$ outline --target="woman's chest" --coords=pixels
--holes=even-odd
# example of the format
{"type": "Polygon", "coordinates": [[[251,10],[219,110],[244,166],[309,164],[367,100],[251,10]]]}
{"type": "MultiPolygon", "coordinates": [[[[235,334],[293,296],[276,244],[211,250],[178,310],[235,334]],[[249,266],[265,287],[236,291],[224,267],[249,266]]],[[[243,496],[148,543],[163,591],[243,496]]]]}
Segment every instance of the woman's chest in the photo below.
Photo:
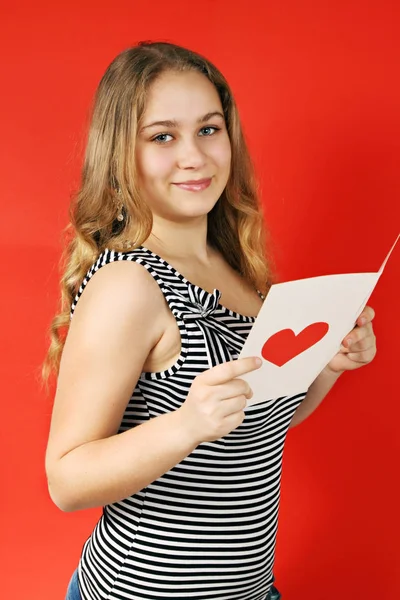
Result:
{"type": "MultiPolygon", "coordinates": [[[[162,333],[158,341],[149,354],[143,367],[143,371],[153,373],[170,370],[175,365],[182,354],[182,335],[189,337],[188,346],[192,362],[196,352],[204,353],[206,345],[211,352],[214,345],[221,349],[225,344],[229,347],[228,351],[236,353],[240,351],[241,347],[252,327],[252,323],[242,318],[242,310],[247,317],[257,313],[262,303],[259,297],[248,299],[247,303],[241,302],[237,305],[232,301],[222,305],[222,294],[220,305],[211,315],[203,317],[201,313],[201,307],[194,307],[193,313],[184,305],[182,314],[178,310],[173,312],[166,302],[164,313],[162,317],[162,333]],[[230,316],[226,308],[238,314],[230,316]],[[247,310],[242,308],[247,305],[247,310]]],[[[234,298],[230,290],[226,290],[225,299],[234,298]]]]}

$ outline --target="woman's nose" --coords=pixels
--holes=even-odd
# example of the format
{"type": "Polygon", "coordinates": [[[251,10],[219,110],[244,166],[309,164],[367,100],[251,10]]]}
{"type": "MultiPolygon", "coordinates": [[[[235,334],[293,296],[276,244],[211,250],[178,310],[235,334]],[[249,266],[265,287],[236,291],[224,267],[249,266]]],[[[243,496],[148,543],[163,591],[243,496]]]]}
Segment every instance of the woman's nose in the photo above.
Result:
{"type": "Polygon", "coordinates": [[[179,149],[177,155],[177,163],[180,168],[197,167],[202,166],[205,162],[205,155],[203,151],[200,146],[200,143],[195,140],[188,140],[182,141],[179,145],[179,149]]]}

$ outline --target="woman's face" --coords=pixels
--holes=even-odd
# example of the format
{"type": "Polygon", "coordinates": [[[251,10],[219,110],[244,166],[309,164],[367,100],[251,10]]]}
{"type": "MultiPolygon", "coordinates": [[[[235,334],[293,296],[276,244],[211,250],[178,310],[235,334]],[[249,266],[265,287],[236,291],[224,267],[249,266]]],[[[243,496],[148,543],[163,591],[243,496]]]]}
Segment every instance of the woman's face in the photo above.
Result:
{"type": "Polygon", "coordinates": [[[151,87],[145,112],[138,130],[136,152],[136,163],[139,180],[139,187],[144,199],[154,214],[168,220],[181,221],[206,215],[215,205],[223,191],[229,178],[231,158],[231,148],[219,96],[213,84],[203,75],[197,72],[178,73],[168,72],[160,76],[151,87]],[[211,178],[210,186],[197,192],[177,186],[183,182],[200,180],[211,178]],[[170,121],[170,123],[152,124],[160,121],[170,121]]]}

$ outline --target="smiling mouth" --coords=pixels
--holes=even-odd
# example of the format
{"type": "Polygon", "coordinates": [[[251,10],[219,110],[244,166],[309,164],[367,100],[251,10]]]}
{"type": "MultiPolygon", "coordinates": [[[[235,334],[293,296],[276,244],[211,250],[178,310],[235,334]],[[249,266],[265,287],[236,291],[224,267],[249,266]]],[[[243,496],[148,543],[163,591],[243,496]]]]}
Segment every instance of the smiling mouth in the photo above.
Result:
{"type": "Polygon", "coordinates": [[[175,182],[176,185],[185,184],[191,185],[200,184],[207,182],[211,180],[210,176],[209,178],[204,178],[196,180],[189,180],[182,182],[175,182]]]}
{"type": "Polygon", "coordinates": [[[180,183],[176,183],[172,184],[182,189],[184,189],[190,191],[200,191],[206,189],[210,185],[212,178],[207,178],[209,179],[205,179],[194,181],[184,182],[180,183]]]}

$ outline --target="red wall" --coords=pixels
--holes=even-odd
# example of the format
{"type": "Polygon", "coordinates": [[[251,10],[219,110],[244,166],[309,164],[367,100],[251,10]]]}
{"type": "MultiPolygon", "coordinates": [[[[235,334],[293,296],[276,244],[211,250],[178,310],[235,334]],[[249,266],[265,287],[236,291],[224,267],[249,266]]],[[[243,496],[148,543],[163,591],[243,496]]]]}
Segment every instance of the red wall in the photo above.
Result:
{"type": "MultiPolygon", "coordinates": [[[[68,196],[78,180],[85,122],[94,90],[107,65],[119,51],[141,39],[166,39],[204,53],[220,67],[232,85],[261,178],[267,218],[271,229],[281,281],[333,273],[377,271],[400,229],[400,160],[399,11],[397,2],[371,0],[367,2],[288,0],[232,4],[230,0],[126,2],[95,2],[70,0],[69,4],[26,2],[1,8],[2,84],[1,104],[2,134],[2,216],[0,226],[3,334],[1,447],[1,533],[2,597],[12,600],[63,600],[67,583],[79,557],[81,547],[99,514],[99,509],[65,515],[48,498],[44,469],[44,457],[52,399],[46,399],[37,382],[38,367],[46,349],[45,330],[57,306],[60,236],[67,219],[68,196]]],[[[284,600],[332,600],[338,597],[389,600],[400,597],[399,541],[399,394],[398,371],[400,340],[398,287],[400,252],[397,247],[370,301],[376,312],[377,356],[372,365],[344,375],[313,417],[289,433],[285,453],[275,575],[284,600]]]]}

